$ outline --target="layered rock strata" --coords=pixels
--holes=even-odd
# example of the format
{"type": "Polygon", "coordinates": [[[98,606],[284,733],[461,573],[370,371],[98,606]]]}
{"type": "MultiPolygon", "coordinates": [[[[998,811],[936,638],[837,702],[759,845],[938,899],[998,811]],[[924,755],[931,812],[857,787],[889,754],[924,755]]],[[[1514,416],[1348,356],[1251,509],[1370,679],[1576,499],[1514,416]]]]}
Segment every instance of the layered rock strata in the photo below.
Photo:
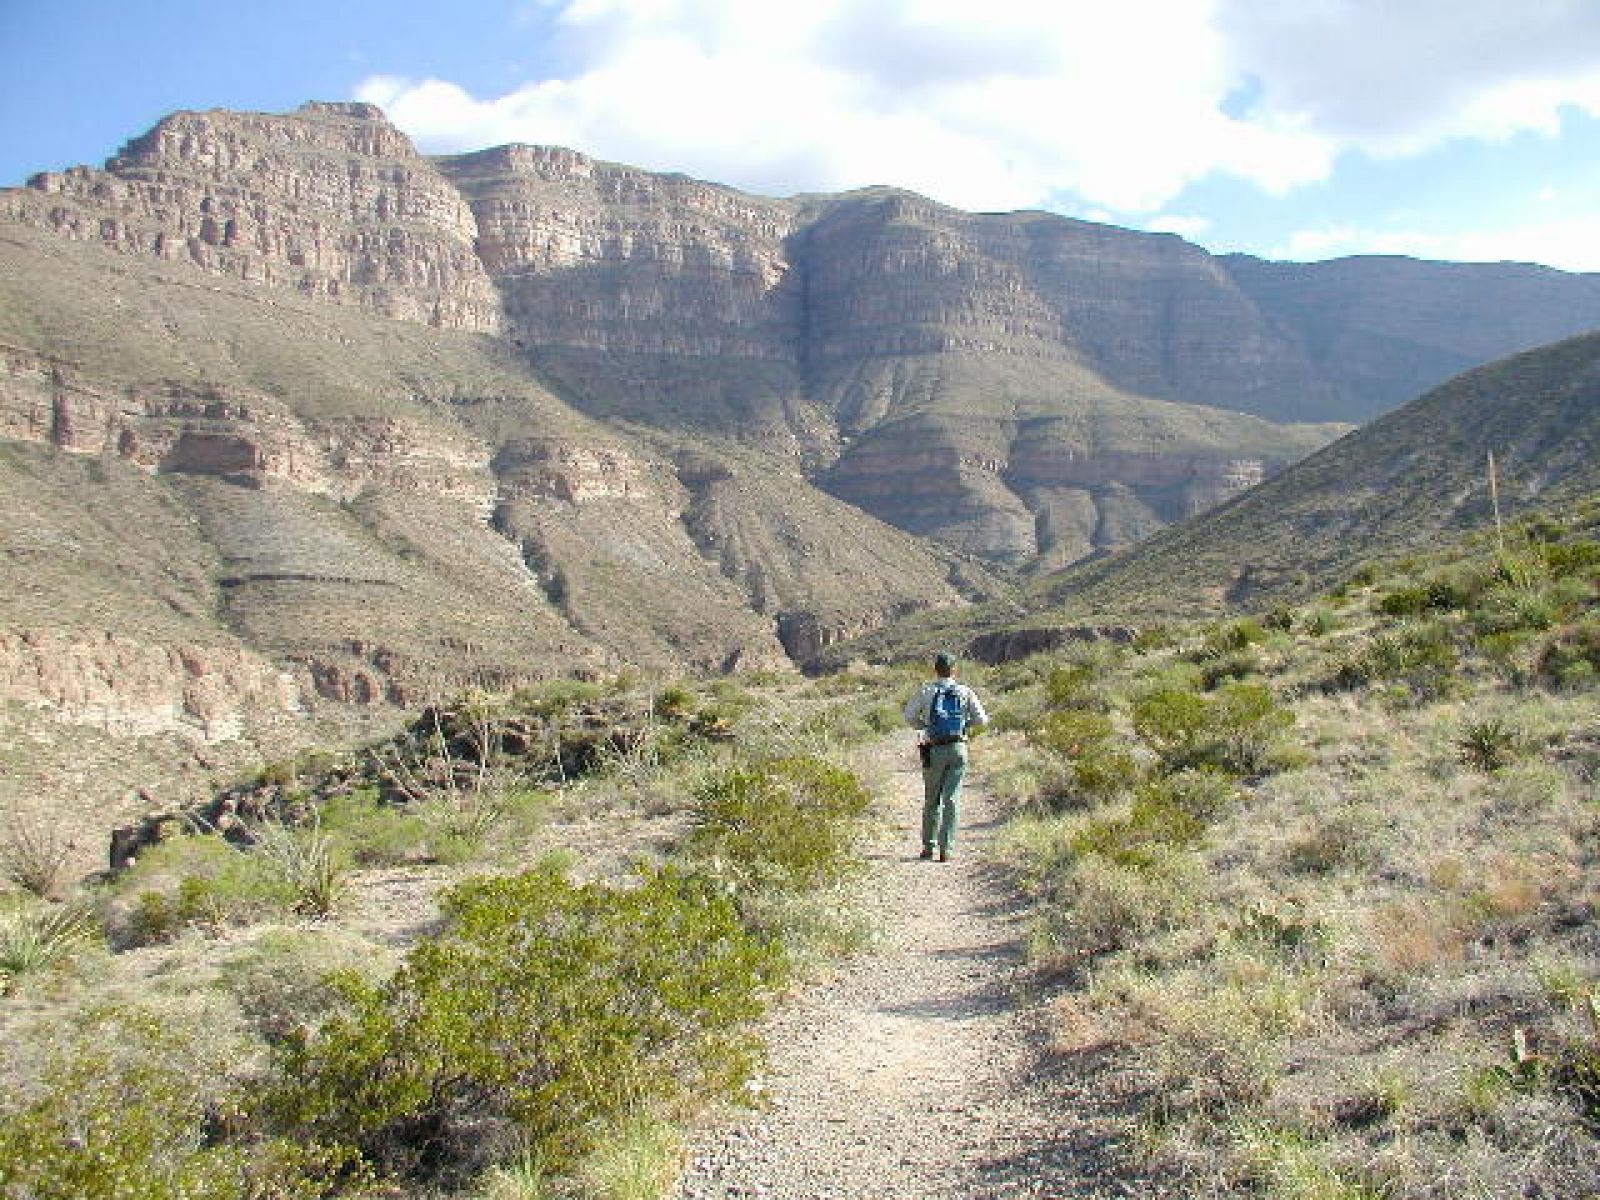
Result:
{"type": "Polygon", "coordinates": [[[177,263],[441,328],[494,330],[502,320],[498,298],[474,246],[476,226],[464,199],[375,107],[358,104],[309,104],[284,117],[219,111],[175,114],[129,144],[100,171],[82,168],[36,176],[26,188],[0,191],[0,217],[49,229],[61,237],[102,243],[126,254],[177,263]]]}

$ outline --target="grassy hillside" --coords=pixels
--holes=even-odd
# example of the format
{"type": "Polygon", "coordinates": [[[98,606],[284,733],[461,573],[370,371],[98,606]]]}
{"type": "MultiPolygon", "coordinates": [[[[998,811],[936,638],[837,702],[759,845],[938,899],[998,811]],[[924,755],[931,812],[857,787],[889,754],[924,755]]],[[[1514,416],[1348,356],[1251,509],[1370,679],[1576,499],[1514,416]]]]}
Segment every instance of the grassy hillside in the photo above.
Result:
{"type": "MultiPolygon", "coordinates": [[[[313,755],[265,765],[200,808],[144,822],[121,875],[74,883],[66,813],[7,801],[0,846],[11,884],[0,900],[0,1033],[13,1049],[0,1080],[0,1181],[38,1194],[107,1195],[121,1177],[178,1180],[194,1194],[477,1196],[668,1196],[681,1126],[715,1095],[736,1095],[754,1059],[749,1024],[788,973],[866,944],[859,844],[872,783],[853,774],[854,751],[895,727],[911,674],[879,668],[805,683],[769,678],[549,683],[508,696],[469,695],[355,756],[313,755]]],[[[1098,1094],[1126,1097],[1126,1124],[1105,1162],[1187,1194],[1242,1194],[1282,1200],[1460,1200],[1487,1195],[1585,1196],[1600,1148],[1600,947],[1594,936],[1600,854],[1600,511],[1524,520],[1506,536],[1361,576],[1339,591],[1256,618],[1186,625],[969,672],[995,720],[973,750],[987,788],[1010,809],[1004,845],[1030,916],[1035,988],[1051,994],[1053,1054],[1098,1094]]]]}
{"type": "Polygon", "coordinates": [[[1034,955],[1057,989],[1057,1050],[1138,1097],[1128,1147],[1199,1194],[1369,1198],[1591,1195],[1600,1148],[1600,947],[1593,936],[1600,832],[1600,512],[1519,526],[1501,550],[1481,537],[1466,550],[1364,575],[1347,589],[1264,617],[1182,627],[1123,649],[1102,645],[996,669],[987,682],[1006,725],[1025,734],[995,783],[1013,799],[1012,856],[1035,904],[1034,955]]]}

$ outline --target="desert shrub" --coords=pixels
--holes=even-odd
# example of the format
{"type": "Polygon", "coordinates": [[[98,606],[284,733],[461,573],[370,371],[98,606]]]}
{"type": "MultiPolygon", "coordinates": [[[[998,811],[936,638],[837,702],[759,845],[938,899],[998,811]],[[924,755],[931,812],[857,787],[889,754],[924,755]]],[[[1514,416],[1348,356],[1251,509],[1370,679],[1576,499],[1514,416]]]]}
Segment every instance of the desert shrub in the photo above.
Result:
{"type": "Polygon", "coordinates": [[[1081,967],[1087,960],[1133,946],[1142,938],[1181,923],[1192,909],[1192,897],[1204,869],[1194,855],[1151,844],[1136,862],[1122,862],[1095,853],[1078,859],[1069,868],[1052,876],[1044,888],[1044,898],[1030,932],[1030,951],[1045,969],[1067,970],[1081,967]]]}
{"type": "Polygon", "coordinates": [[[1317,817],[1292,837],[1285,852],[1285,863],[1291,871],[1303,874],[1329,874],[1341,869],[1359,868],[1369,864],[1377,831],[1370,816],[1351,811],[1343,811],[1317,817]]]}
{"type": "Polygon", "coordinates": [[[333,913],[347,889],[347,863],[338,845],[318,827],[296,828],[269,821],[257,828],[252,851],[272,879],[283,887],[290,910],[304,916],[325,917],[333,913]]]}
{"type": "Polygon", "coordinates": [[[1575,540],[1546,546],[1543,550],[1542,556],[1547,570],[1555,577],[1562,578],[1587,574],[1595,567],[1600,567],[1600,542],[1589,540],[1575,540]]]}
{"type": "Polygon", "coordinates": [[[1097,672],[1088,664],[1067,664],[1053,668],[1045,680],[1045,693],[1049,706],[1056,709],[1099,709],[1104,707],[1104,699],[1096,690],[1097,672]]]}
{"type": "Polygon", "coordinates": [[[1600,678],[1600,622],[1591,621],[1570,626],[1559,631],[1551,637],[1539,655],[1536,666],[1538,677],[1552,684],[1572,688],[1591,686],[1600,678]]]}
{"type": "Polygon", "coordinates": [[[708,776],[695,791],[693,809],[694,827],[689,840],[690,850],[741,887],[803,889],[837,881],[856,866],[851,853],[871,797],[853,773],[815,757],[791,757],[755,765],[727,767],[708,776]]]}
{"type": "Polygon", "coordinates": [[[1201,658],[1219,658],[1238,653],[1258,644],[1266,639],[1266,631],[1260,622],[1248,617],[1213,628],[1207,632],[1198,653],[1201,658]]]}
{"type": "Polygon", "coordinates": [[[1446,680],[1458,667],[1459,657],[1454,638],[1445,626],[1435,621],[1408,625],[1394,631],[1375,634],[1364,645],[1339,663],[1329,681],[1329,686],[1335,689],[1353,689],[1376,681],[1403,680],[1416,689],[1442,691],[1446,680]]]}
{"type": "Polygon", "coordinates": [[[1210,691],[1227,682],[1241,680],[1262,672],[1264,664],[1260,653],[1255,647],[1209,659],[1202,664],[1201,682],[1206,691],[1210,691]]]}
{"type": "Polygon", "coordinates": [[[397,975],[381,985],[345,980],[346,1007],[314,1034],[291,1037],[278,1057],[278,1083],[266,1106],[283,1128],[323,1146],[352,1147],[387,1173],[445,1178],[483,1168],[492,1141],[515,1135],[552,1169],[566,1169],[589,1148],[595,1131],[610,1121],[686,1096],[734,1096],[754,1065],[755,1046],[746,1024],[761,1012],[763,991],[783,973],[781,954],[746,931],[731,900],[708,878],[668,868],[644,873],[633,888],[573,884],[552,867],[513,877],[467,882],[446,895],[447,932],[414,947],[397,975]]]}
{"type": "Polygon", "coordinates": [[[1136,759],[1126,750],[1108,741],[1087,747],[1068,762],[1066,773],[1072,796],[1080,802],[1103,803],[1126,793],[1136,786],[1143,777],[1143,771],[1136,759]]]}
{"type": "Polygon", "coordinates": [[[1485,772],[1494,772],[1508,766],[1519,756],[1522,739],[1517,731],[1494,719],[1471,721],[1464,726],[1455,743],[1460,760],[1469,767],[1485,772]]]}
{"type": "Polygon", "coordinates": [[[414,806],[385,804],[375,788],[361,788],[328,799],[319,810],[322,830],[352,863],[365,867],[397,865],[425,860],[429,855],[427,827],[414,806]]]}
{"type": "Polygon", "coordinates": [[[377,983],[389,975],[398,964],[399,952],[355,934],[342,934],[336,929],[323,926],[315,928],[272,928],[233,949],[218,965],[219,980],[226,991],[232,995],[250,1028],[268,1043],[280,1042],[297,1030],[310,1028],[338,1006],[340,994],[336,981],[339,975],[353,973],[377,983]]]}
{"type": "Polygon", "coordinates": [[[80,905],[25,904],[0,909],[0,996],[13,991],[21,981],[65,966],[100,939],[100,928],[91,911],[80,905]]]}
{"type": "Polygon", "coordinates": [[[1124,866],[1150,867],[1170,849],[1187,849],[1200,842],[1206,827],[1234,797],[1232,783],[1212,771],[1186,771],[1140,785],[1126,813],[1102,815],[1086,820],[1070,840],[1069,847],[1078,857],[1099,856],[1124,866]]]}
{"type": "Polygon", "coordinates": [[[66,880],[67,871],[77,847],[76,839],[68,832],[65,814],[41,802],[30,805],[14,797],[7,797],[0,820],[0,874],[21,888],[43,899],[59,898],[66,880]]]}
{"type": "Polygon", "coordinates": [[[1110,718],[1099,713],[1080,710],[1050,712],[1028,732],[1030,741],[1048,754],[1054,769],[1047,771],[1040,797],[1055,810],[1108,800],[1130,790],[1143,775],[1135,758],[1114,741],[1115,726],[1110,718]]]}
{"type": "Polygon", "coordinates": [[[167,1028],[160,1019],[135,1011],[93,1013],[52,1060],[32,1089],[0,1098],[0,1193],[38,1200],[234,1200],[244,1196],[288,1200],[326,1196],[348,1165],[338,1152],[298,1147],[280,1138],[225,1137],[228,1127],[240,1124],[244,1095],[210,1081],[226,1079],[226,1064],[203,1061],[182,1031],[167,1028]]]}
{"type": "Polygon", "coordinates": [[[1111,719],[1099,713],[1076,710],[1049,712],[1029,731],[1029,740],[1042,749],[1069,759],[1099,747],[1112,738],[1115,728],[1111,719]]]}
{"type": "Polygon", "coordinates": [[[1274,606],[1262,615],[1261,622],[1265,628],[1276,632],[1287,633],[1293,631],[1297,623],[1297,618],[1293,608],[1285,604],[1280,604],[1274,606]]]}
{"type": "Polygon", "coordinates": [[[162,941],[191,926],[215,930],[292,911],[297,899],[289,880],[271,870],[265,859],[213,835],[188,835],[171,838],[152,847],[117,882],[108,907],[107,926],[116,942],[139,945],[162,941]]]}
{"type": "Polygon", "coordinates": [[[686,720],[692,712],[697,701],[694,691],[686,685],[674,683],[664,686],[654,693],[651,703],[651,711],[654,716],[661,719],[673,721],[686,720]]]}
{"type": "Polygon", "coordinates": [[[1335,630],[1338,625],[1338,618],[1330,609],[1318,607],[1308,611],[1302,619],[1300,627],[1309,637],[1322,637],[1335,630]]]}
{"type": "Polygon", "coordinates": [[[601,684],[571,679],[559,679],[520,689],[511,696],[510,708],[538,717],[559,717],[582,705],[597,702],[607,693],[601,684]]]}
{"type": "Polygon", "coordinates": [[[1212,767],[1240,775],[1260,772],[1273,766],[1275,744],[1293,724],[1293,714],[1276,703],[1266,686],[1233,682],[1209,697],[1181,688],[1163,687],[1147,693],[1134,703],[1131,716],[1135,730],[1169,771],[1195,767],[1212,767]]]}

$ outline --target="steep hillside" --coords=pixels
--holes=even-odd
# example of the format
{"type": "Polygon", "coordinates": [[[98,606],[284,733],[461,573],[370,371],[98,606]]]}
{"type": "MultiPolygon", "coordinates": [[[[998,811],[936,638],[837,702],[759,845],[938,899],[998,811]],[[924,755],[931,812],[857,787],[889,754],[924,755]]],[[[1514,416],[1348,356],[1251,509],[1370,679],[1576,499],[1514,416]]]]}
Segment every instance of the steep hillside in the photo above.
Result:
{"type": "Polygon", "coordinates": [[[1488,460],[1493,453],[1500,514],[1508,520],[1527,510],[1582,507],[1600,497],[1600,335],[1589,335],[1538,349],[1468,373],[1364,427],[1209,513],[1162,531],[1130,550],[1040,579],[999,604],[910,620],[870,638],[836,649],[830,663],[858,655],[894,657],[923,652],[934,644],[965,645],[984,658],[1015,657],[1080,637],[1124,636],[1126,624],[1236,610],[1260,610],[1335,585],[1366,561],[1427,551],[1467,531],[1494,527],[1488,460]]]}
{"type": "MultiPolygon", "coordinates": [[[[430,160],[369,105],[314,103],[289,114],[176,113],[105,165],[47,174],[0,194],[0,428],[8,486],[0,498],[12,587],[0,599],[0,632],[10,639],[2,695],[128,723],[231,729],[239,714],[192,682],[223,661],[275,681],[240,691],[286,713],[309,701],[408,702],[461,680],[613,671],[630,664],[676,670],[784,666],[908,614],[1000,594],[993,568],[1045,571],[1130,544],[1263,480],[1345,428],[1278,423],[1367,410],[1432,368],[1414,355],[1362,369],[1382,386],[1329,373],[1344,358],[1313,339],[1321,275],[1278,286],[1181,241],[1037,214],[969,215],[890,189],[776,200],[590,159],[568,150],[514,146],[430,160]],[[170,676],[126,704],[83,700],[147,650],[170,676]]],[[[1451,353],[1470,354],[1500,303],[1517,338],[1591,320],[1596,279],[1509,267],[1448,273],[1390,263],[1362,326],[1417,346],[1414,295],[1437,325],[1464,313],[1451,353]]],[[[1359,269],[1328,293],[1348,308],[1363,276],[1359,269]]]]}
{"type": "Polygon", "coordinates": [[[1600,327],[1600,291],[1592,277],[1575,277],[1552,269],[1515,263],[1477,264],[1427,262],[1397,257],[1348,258],[1321,263],[1273,263],[1234,254],[1218,260],[1235,283],[1303,352],[1333,397],[1329,410],[1345,420],[1364,421],[1415,398],[1437,384],[1474,367],[1562,337],[1600,327]]]}

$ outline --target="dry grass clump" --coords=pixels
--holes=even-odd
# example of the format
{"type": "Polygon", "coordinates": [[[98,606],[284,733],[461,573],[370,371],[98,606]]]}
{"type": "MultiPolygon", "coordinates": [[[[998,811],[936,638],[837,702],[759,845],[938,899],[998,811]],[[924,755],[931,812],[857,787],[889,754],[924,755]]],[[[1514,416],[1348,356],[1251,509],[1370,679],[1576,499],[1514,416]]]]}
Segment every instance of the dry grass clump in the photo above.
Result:
{"type": "MultiPolygon", "coordinates": [[[[1147,1115],[1132,1150],[1183,1178],[1197,1195],[1242,1191],[1276,1197],[1390,1200],[1600,1194],[1600,951],[1591,931],[1598,912],[1600,695],[1583,665],[1586,630],[1600,629],[1600,551],[1590,542],[1515,537],[1448,562],[1412,564],[1368,577],[1342,598],[1336,621],[1284,612],[1169,637],[1074,689],[1074,711],[1094,712],[1134,754],[1139,777],[1099,797],[1079,788],[1072,807],[1040,803],[1004,842],[1039,907],[1035,945],[1044,968],[1067,966],[1056,1039],[1065,1050],[1110,1045],[1147,1091],[1147,1115]],[[1178,813],[1150,803],[1149,786],[1197,764],[1236,778],[1227,801],[1178,813]],[[1248,713],[1247,698],[1264,717],[1230,746],[1217,725],[1248,713]],[[1247,680],[1210,678],[1251,658],[1247,680]]],[[[1072,753],[1094,753],[1094,722],[1044,716],[1032,745],[1062,773],[1072,753]]]]}

